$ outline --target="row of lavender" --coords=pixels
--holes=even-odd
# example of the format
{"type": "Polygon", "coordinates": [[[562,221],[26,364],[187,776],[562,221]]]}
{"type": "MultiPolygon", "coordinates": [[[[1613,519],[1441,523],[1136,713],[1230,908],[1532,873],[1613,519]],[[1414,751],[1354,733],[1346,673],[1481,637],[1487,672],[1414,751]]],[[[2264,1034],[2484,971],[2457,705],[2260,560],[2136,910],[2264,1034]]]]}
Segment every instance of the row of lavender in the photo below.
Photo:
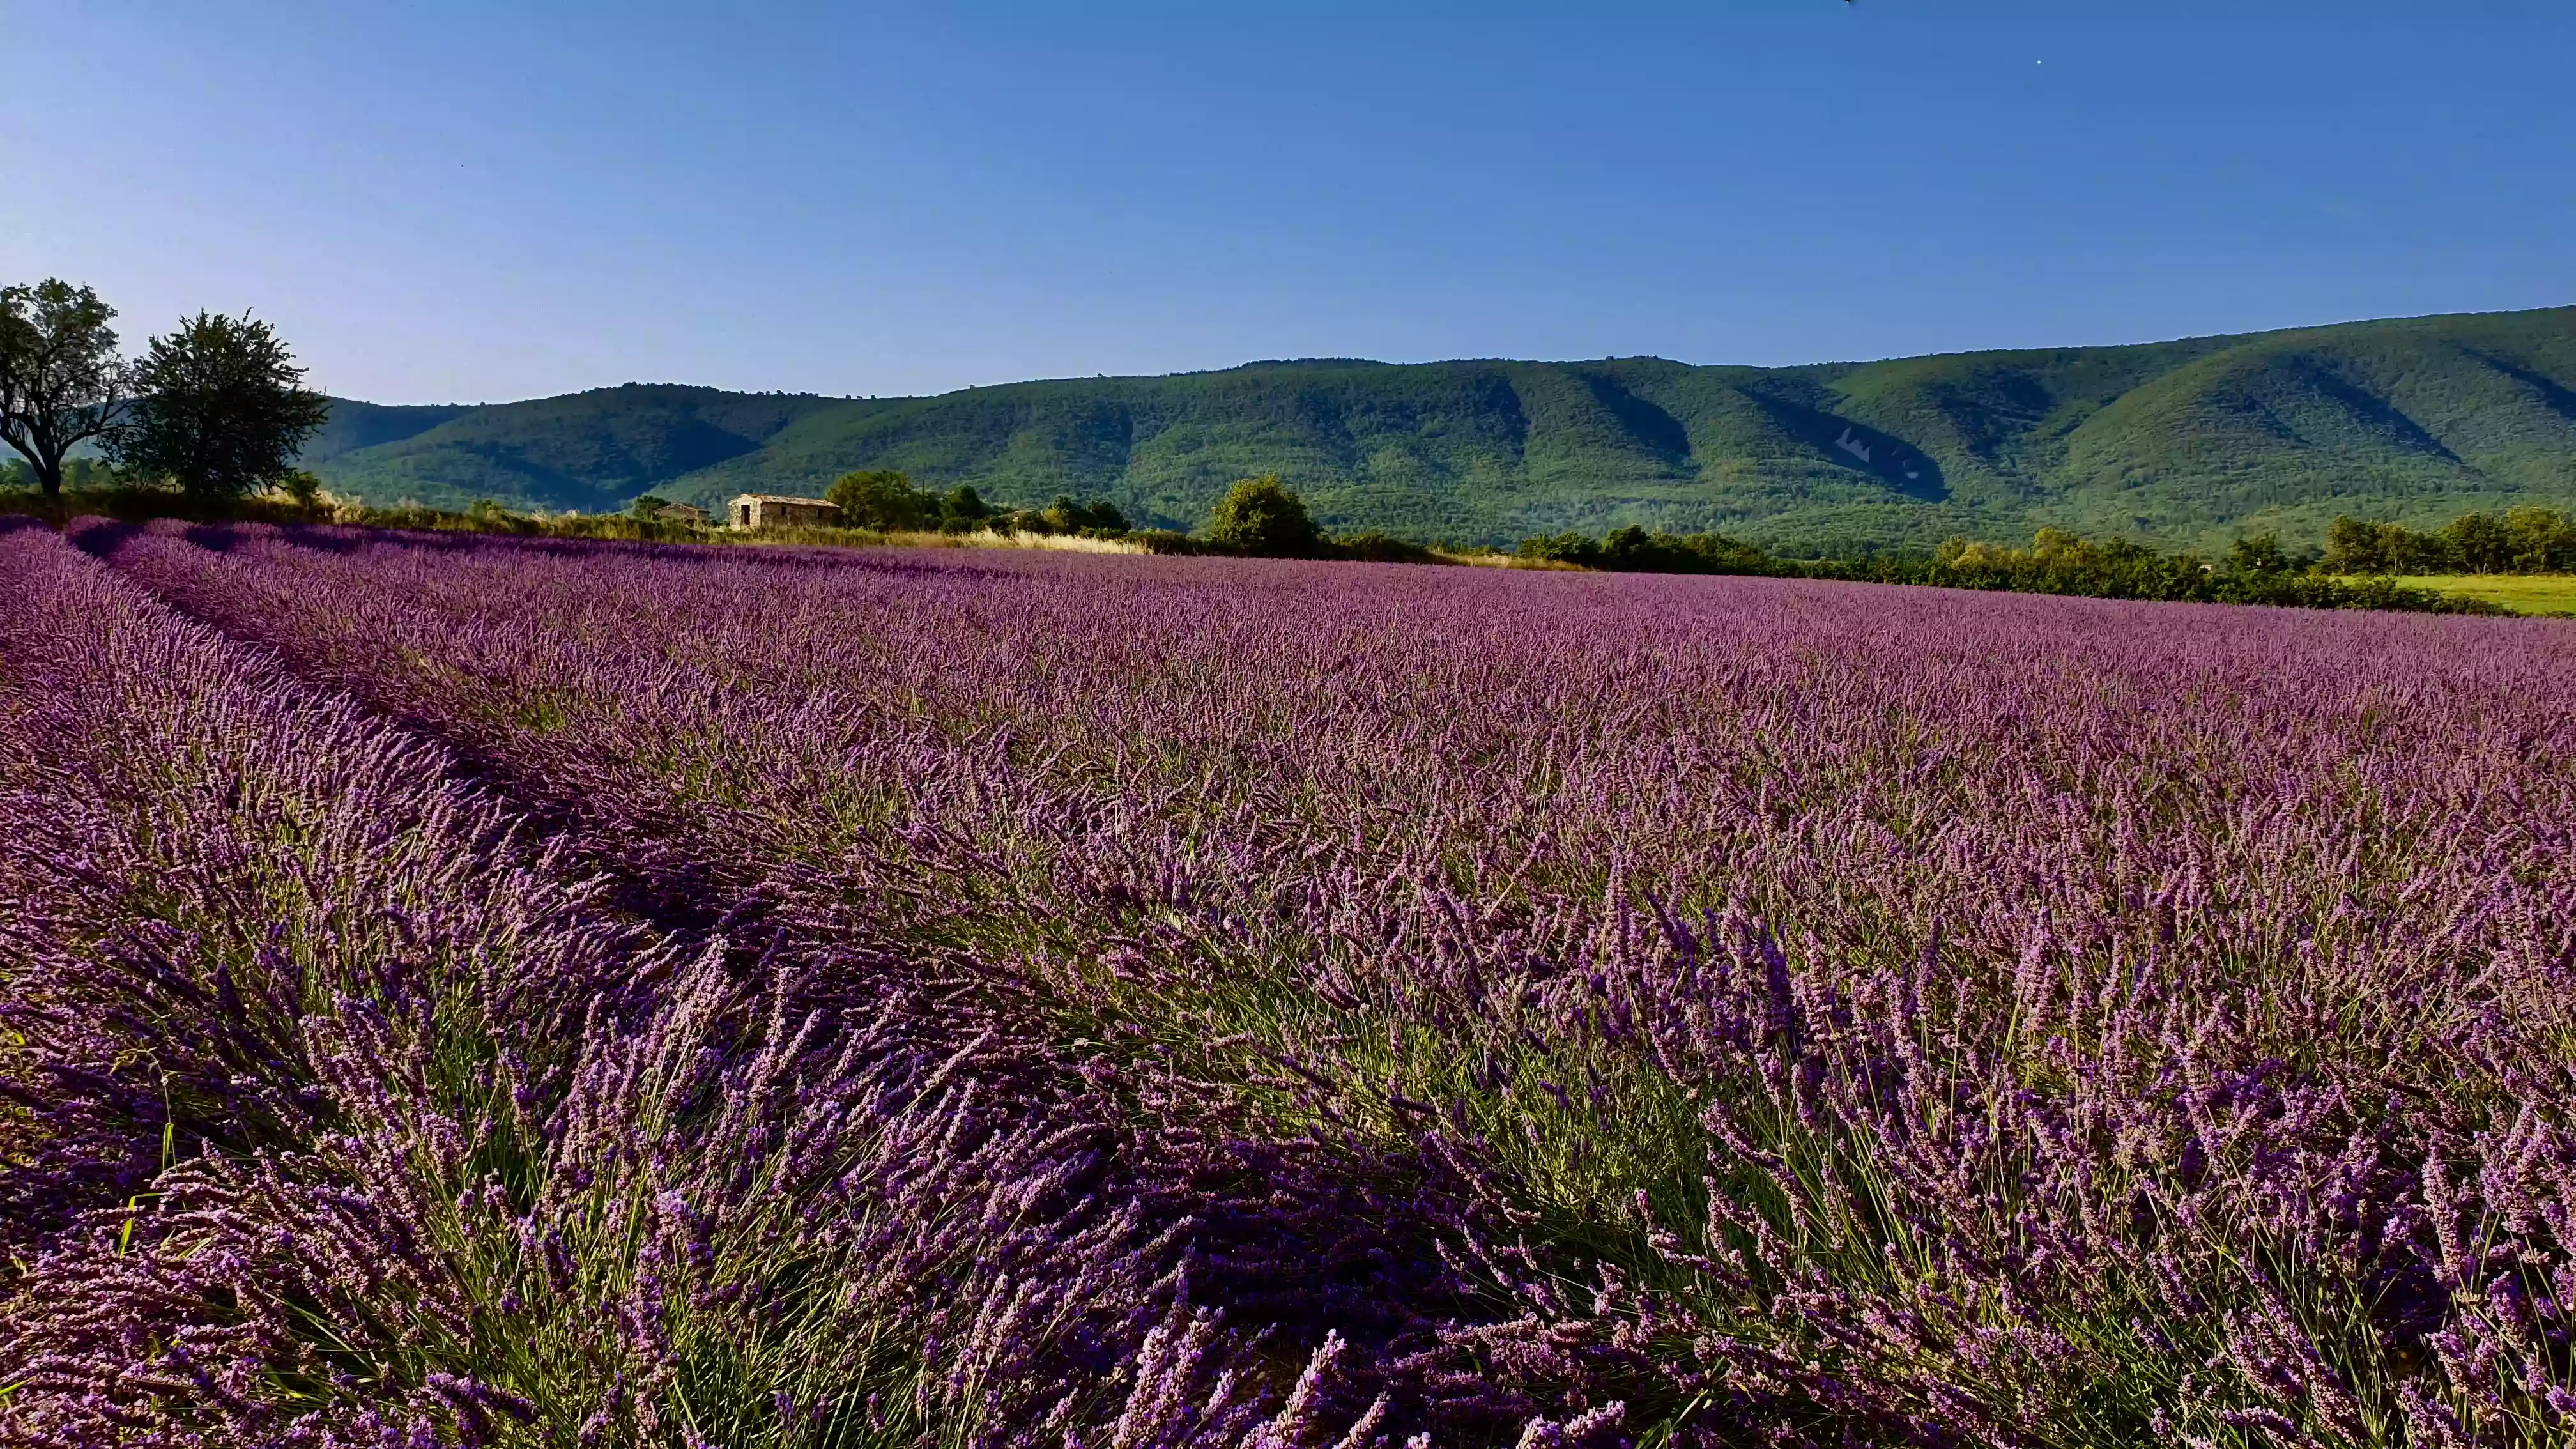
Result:
{"type": "MultiPolygon", "coordinates": [[[[1037,1429],[1040,1382],[1188,1338],[1248,1404],[1330,1344],[1299,1405],[1367,1438],[1861,1437],[1939,1442],[2560,1442],[2566,1434],[2572,1146],[2563,1134],[2576,954],[2568,641],[2542,624],[2306,617],[1769,583],[1399,573],[1164,561],[763,558],[338,534],[93,530],[81,542],[163,596],[451,745],[604,879],[614,904],[679,939],[749,930],[821,982],[946,983],[934,1021],[1009,1027],[990,1079],[1078,1077],[1057,1107],[1108,1133],[1122,1199],[1187,1263],[1074,1370],[1042,1351],[986,1374],[985,1428],[1037,1429]],[[1198,1330],[1139,1327],[1172,1310],[1201,1313],[1198,1330]]],[[[1198,1400],[1137,1388],[1115,1435],[1189,1422],[1198,1400]]],[[[936,1360],[935,1327],[899,1353],[936,1360]]]]}
{"type": "Polygon", "coordinates": [[[0,759],[0,1351],[0,1443],[38,1445],[926,1444],[1327,1445],[1369,1411],[1327,1338],[1304,1366],[1246,1352],[1196,1300],[1191,1212],[1227,1200],[1142,1150],[1111,1071],[1018,1030],[974,984],[847,947],[813,951],[743,918],[671,933],[612,908],[613,885],[539,839],[518,810],[464,779],[454,754],[280,668],[275,657],[185,620],[45,531],[0,533],[0,759]]]}

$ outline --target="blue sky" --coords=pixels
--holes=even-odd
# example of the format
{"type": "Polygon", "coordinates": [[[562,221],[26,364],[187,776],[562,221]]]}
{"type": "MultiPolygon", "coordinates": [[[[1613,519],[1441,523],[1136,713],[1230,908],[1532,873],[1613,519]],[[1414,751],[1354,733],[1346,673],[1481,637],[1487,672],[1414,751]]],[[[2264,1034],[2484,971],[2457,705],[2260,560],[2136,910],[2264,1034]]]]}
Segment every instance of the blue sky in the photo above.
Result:
{"type": "Polygon", "coordinates": [[[499,400],[640,379],[885,396],[1030,377],[1191,370],[1264,358],[1661,355],[1699,362],[1781,363],[1986,348],[2116,342],[2382,316],[2576,303],[2576,7],[2563,0],[2055,0],[1804,0],[1158,3],[845,5],[117,3],[9,0],[15,47],[0,98],[0,279],[62,274],[100,287],[134,342],[196,308],[253,309],[279,325],[329,391],[386,401],[499,400]]]}

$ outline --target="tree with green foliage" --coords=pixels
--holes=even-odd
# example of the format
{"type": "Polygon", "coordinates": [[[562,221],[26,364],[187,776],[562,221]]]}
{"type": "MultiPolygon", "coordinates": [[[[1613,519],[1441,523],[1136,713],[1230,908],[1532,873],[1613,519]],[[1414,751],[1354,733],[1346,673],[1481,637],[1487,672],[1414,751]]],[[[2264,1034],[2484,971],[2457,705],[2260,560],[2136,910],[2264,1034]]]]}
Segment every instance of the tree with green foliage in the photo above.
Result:
{"type": "Polygon", "coordinates": [[[1124,514],[1110,501],[1101,498],[1081,503],[1068,495],[1058,495],[1052,503],[1038,514],[1039,531],[1065,534],[1089,532],[1124,533],[1131,527],[1124,514]]]}
{"type": "Polygon", "coordinates": [[[2303,570],[2269,535],[2240,540],[2224,568],[2187,553],[2165,554],[2130,540],[2094,540],[2059,529],[2041,529],[2026,551],[1954,537],[1928,557],[1883,555],[1791,560],[1713,533],[1676,537],[1631,527],[1596,542],[1577,532],[1527,539],[1518,554],[1596,569],[1646,572],[1739,574],[1909,584],[2108,598],[2269,604],[2307,607],[2409,609],[2443,612],[2495,612],[2493,605],[2397,586],[2384,578],[2352,584],[2303,570]]]}
{"type": "Polygon", "coordinates": [[[2512,541],[2514,571],[2528,573],[2555,572],[2576,572],[2576,520],[2557,510],[2543,507],[2522,507],[2507,511],[2504,522],[2512,541]]]}
{"type": "Polygon", "coordinates": [[[1299,496],[1275,474],[1237,481],[1214,508],[1206,531],[1211,541],[1222,547],[1255,556],[1297,557],[1315,549],[1317,532],[1299,496]]]}
{"type": "Polygon", "coordinates": [[[323,490],[322,480],[313,472],[297,469],[278,480],[276,485],[298,509],[310,514],[319,507],[323,490]]]}
{"type": "Polygon", "coordinates": [[[864,470],[844,474],[831,485],[825,496],[839,508],[845,526],[889,531],[920,528],[940,511],[937,499],[913,487],[907,474],[893,470],[864,470]]]}
{"type": "Polygon", "coordinates": [[[2321,570],[2338,574],[2544,573],[2576,571],[2576,521],[2549,507],[2521,507],[2499,516],[2476,512],[2462,515],[2435,532],[2419,532],[2393,522],[2370,523],[2340,516],[2331,524],[2321,570]]]}
{"type": "Polygon", "coordinates": [[[1613,571],[1717,574],[1769,572],[1773,561],[1759,548],[1716,533],[1700,533],[1678,536],[1629,524],[1598,540],[1574,531],[1525,539],[1515,550],[1519,557],[1613,571]]]}
{"type": "Polygon", "coordinates": [[[2395,573],[2391,542],[2380,527],[2345,516],[2338,516],[2329,527],[2323,567],[2330,572],[2341,574],[2395,573]]]}
{"type": "Polygon", "coordinates": [[[671,501],[649,493],[640,496],[631,501],[627,512],[636,519],[650,522],[658,519],[664,511],[672,506],[671,501]]]}
{"type": "Polygon", "coordinates": [[[2286,574],[2294,568],[2293,562],[2283,550],[2276,535],[2267,533],[2238,538],[2231,547],[2227,565],[2231,572],[2248,575],[2286,574]]]}
{"type": "Polygon", "coordinates": [[[2454,519],[2438,536],[2458,569],[2466,573],[2500,573],[2513,571],[2514,562],[2513,536],[2503,519],[2485,513],[2471,512],[2454,519]]]}
{"type": "Polygon", "coordinates": [[[1587,568],[1598,566],[1602,556],[1602,543],[1580,531],[1567,531],[1557,534],[1536,536],[1522,540],[1515,550],[1517,556],[1535,561],[1567,564],[1587,568]]]}
{"type": "Polygon", "coordinates": [[[974,487],[961,485],[950,492],[939,503],[939,527],[946,532],[969,532],[988,523],[1000,511],[985,502],[974,487]]]}
{"type": "Polygon", "coordinates": [[[130,369],[118,356],[118,336],[108,325],[117,313],[91,289],[51,278],[41,283],[0,288],[0,437],[27,460],[39,488],[50,503],[61,496],[65,456],[80,442],[110,435],[121,424],[131,396],[130,369]]]}
{"type": "Polygon", "coordinates": [[[330,400],[302,385],[304,371],[268,322],[201,311],[171,334],[154,338],[132,372],[136,397],[126,417],[101,440],[118,466],[148,479],[167,479],[196,500],[237,498],[292,475],[303,443],[329,419],[330,400]]]}
{"type": "Polygon", "coordinates": [[[1377,530],[1366,530],[1356,534],[1319,540],[1319,549],[1328,556],[1373,563],[1427,564],[1444,562],[1433,548],[1377,530]]]}

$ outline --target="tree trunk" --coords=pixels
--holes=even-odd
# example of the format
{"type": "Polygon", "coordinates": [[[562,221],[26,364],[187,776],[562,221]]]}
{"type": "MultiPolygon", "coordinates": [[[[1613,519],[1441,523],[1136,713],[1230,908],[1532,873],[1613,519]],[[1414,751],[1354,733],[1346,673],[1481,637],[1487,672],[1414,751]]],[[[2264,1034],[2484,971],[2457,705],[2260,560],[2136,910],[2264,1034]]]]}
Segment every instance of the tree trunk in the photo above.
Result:
{"type": "Polygon", "coordinates": [[[45,499],[50,503],[59,501],[63,480],[63,455],[68,449],[57,451],[46,448],[39,442],[12,437],[7,440],[7,446],[24,460],[45,499]]]}

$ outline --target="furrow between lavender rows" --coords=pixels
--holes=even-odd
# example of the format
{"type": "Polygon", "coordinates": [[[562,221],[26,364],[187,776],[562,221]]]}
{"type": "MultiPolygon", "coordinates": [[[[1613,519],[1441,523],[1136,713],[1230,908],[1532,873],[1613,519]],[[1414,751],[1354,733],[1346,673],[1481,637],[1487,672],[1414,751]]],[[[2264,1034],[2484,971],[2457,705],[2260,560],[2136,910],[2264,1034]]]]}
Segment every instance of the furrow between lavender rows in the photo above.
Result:
{"type": "MultiPolygon", "coordinates": [[[[1524,1302],[1514,1279],[1443,1258],[1442,1243],[1477,1254],[1492,1210],[1491,1172],[1454,1143],[1322,1131],[1332,1114],[1289,1126],[1246,1110],[1241,1084],[1174,1064],[1171,1049],[1110,1012],[1099,985],[1074,975],[1003,970],[948,929],[889,929],[882,918],[922,893],[900,869],[821,871],[742,808],[702,809],[652,776],[602,775],[581,757],[526,749],[524,734],[494,726],[524,710],[499,696],[477,701],[494,715],[455,710],[439,683],[371,667],[386,658],[346,626],[367,617],[417,665],[450,624],[435,614],[375,617],[375,607],[401,600],[320,591],[315,580],[228,566],[244,539],[220,532],[98,528],[83,542],[209,623],[272,648],[302,670],[462,750],[478,774],[549,824],[549,838],[621,885],[619,901],[674,928],[715,925],[829,977],[876,970],[898,985],[926,973],[973,997],[972,1019],[1010,1022],[1014,1036],[1039,1027],[1027,1053],[1110,1101],[1125,1134],[1119,1154],[1152,1223],[1179,1231],[1194,1301],[1224,1313],[1291,1367],[1338,1340],[1340,1390],[1360,1403],[1389,1394],[1382,1430],[1510,1439],[1549,1409],[1577,1418],[1591,1406],[1590,1359],[1636,1357],[1612,1348],[1496,1362],[1517,1336],[1544,1335],[1562,1308],[1541,1288],[1540,1310],[1524,1302]]],[[[1178,1028],[1191,1042],[1224,1036],[1204,1013],[1178,1028]]],[[[978,785],[987,796],[1014,792],[1006,760],[978,785]]]]}
{"type": "Polygon", "coordinates": [[[1012,1443],[1121,1434],[1136,1444],[1295,1442],[1367,1407],[1329,1340],[1295,1405],[1281,1402],[1299,1363],[1225,1326],[1194,1293],[1191,1185],[1157,1169],[1089,1064],[1034,1042],[934,970],[895,973],[853,951],[806,957],[771,940],[661,933],[607,909],[603,884],[533,837],[507,802],[459,782],[451,755],[153,602],[47,533],[0,534],[0,712],[11,726],[0,881],[9,951],[0,1057],[0,1365],[0,1442],[58,1445],[440,1442],[1012,1443]]]}

